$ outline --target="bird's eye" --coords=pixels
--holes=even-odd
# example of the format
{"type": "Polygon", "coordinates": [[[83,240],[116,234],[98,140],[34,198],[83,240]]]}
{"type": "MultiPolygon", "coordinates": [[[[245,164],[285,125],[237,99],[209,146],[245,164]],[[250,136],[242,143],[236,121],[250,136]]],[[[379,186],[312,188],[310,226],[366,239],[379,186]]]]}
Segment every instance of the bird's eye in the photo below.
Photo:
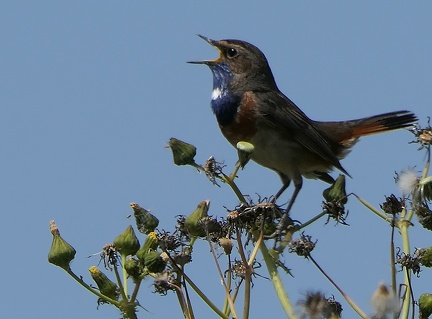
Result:
{"type": "Polygon", "coordinates": [[[238,54],[237,50],[233,48],[229,48],[228,50],[227,48],[226,54],[228,58],[233,58],[237,56],[238,54]]]}

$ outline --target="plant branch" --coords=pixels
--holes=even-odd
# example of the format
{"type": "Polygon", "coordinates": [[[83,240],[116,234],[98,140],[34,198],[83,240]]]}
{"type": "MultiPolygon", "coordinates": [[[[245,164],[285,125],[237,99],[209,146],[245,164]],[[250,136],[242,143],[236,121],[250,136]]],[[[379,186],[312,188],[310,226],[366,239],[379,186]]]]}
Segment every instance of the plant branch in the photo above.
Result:
{"type": "Polygon", "coordinates": [[[312,262],[318,269],[330,282],[341,294],[348,303],[363,319],[367,319],[368,317],[358,306],[338,285],[333,281],[319,265],[313,258],[309,253],[308,259],[309,258],[312,262]]]}

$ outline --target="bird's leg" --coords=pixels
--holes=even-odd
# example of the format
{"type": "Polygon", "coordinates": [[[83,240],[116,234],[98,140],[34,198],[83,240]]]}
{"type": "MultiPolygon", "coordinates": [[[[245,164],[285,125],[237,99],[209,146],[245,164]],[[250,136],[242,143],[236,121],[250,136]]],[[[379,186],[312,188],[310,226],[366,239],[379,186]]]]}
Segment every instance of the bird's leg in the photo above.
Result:
{"type": "Polygon", "coordinates": [[[289,220],[289,213],[295,201],[295,200],[299,193],[302,187],[302,178],[299,179],[295,180],[294,181],[294,190],[291,198],[286,209],[283,214],[276,229],[276,235],[278,236],[287,228],[289,220]]]}
{"type": "MultiPolygon", "coordinates": [[[[266,239],[275,238],[274,249],[278,241],[279,241],[282,234],[287,228],[290,223],[289,213],[302,187],[302,179],[300,174],[299,178],[294,179],[294,191],[286,209],[283,213],[276,228],[275,232],[271,235],[264,238],[266,239]]],[[[284,183],[282,187],[275,196],[275,200],[287,189],[290,184],[290,180],[284,176],[281,176],[284,183]]]]}
{"type": "Polygon", "coordinates": [[[277,200],[282,194],[289,186],[291,181],[288,179],[289,180],[285,181],[280,189],[276,194],[274,197],[273,202],[274,204],[277,200]]]}

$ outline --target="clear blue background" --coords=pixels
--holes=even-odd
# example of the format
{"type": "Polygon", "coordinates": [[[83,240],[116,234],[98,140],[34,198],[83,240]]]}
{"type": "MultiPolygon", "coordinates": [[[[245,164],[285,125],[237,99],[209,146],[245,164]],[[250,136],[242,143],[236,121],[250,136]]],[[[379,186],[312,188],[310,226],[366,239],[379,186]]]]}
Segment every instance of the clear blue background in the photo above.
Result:
{"type": "MultiPolygon", "coordinates": [[[[258,1],[176,2],[134,1],[3,1],[0,5],[0,206],[2,217],[0,236],[2,244],[0,318],[119,318],[119,313],[109,305],[96,309],[96,299],[67,276],[61,269],[47,263],[47,253],[52,242],[47,222],[54,218],[64,236],[78,251],[71,268],[90,282],[87,269],[98,262],[98,258],[87,259],[88,255],[96,253],[129,225],[130,202],[136,202],[159,216],[160,227],[172,231],[176,214],[190,214],[200,200],[211,199],[211,214],[222,216],[238,202],[227,186],[216,188],[191,167],[175,167],[170,151],[164,147],[171,136],[193,143],[198,148],[197,161],[203,163],[211,154],[232,168],[237,154],[220,133],[209,105],[212,83],[210,71],[205,66],[188,65],[185,61],[217,58],[216,50],[194,35],[199,33],[215,39],[234,38],[250,41],[265,52],[280,88],[312,118],[320,120],[344,120],[400,109],[414,110],[424,126],[431,111],[432,89],[432,3],[428,1],[365,1],[359,2],[327,1],[267,1],[265,5],[258,1]]],[[[314,254],[317,261],[367,313],[371,313],[370,297],[380,280],[389,283],[389,248],[390,228],[352,198],[349,202],[348,227],[320,220],[306,232],[319,242],[314,254]]],[[[421,171],[425,152],[417,152],[417,145],[408,144],[414,137],[406,130],[363,139],[343,164],[354,178],[348,180],[348,191],[358,194],[377,206],[391,193],[400,194],[393,180],[395,172],[415,165],[421,171]]],[[[352,311],[309,261],[286,253],[283,258],[295,277],[283,276],[285,285],[294,303],[311,290],[320,290],[342,302],[345,318],[355,318],[352,311]]],[[[219,305],[222,301],[223,291],[207,245],[200,243],[188,273],[219,305]]],[[[280,186],[279,178],[270,171],[252,163],[240,174],[239,185],[243,192],[254,197],[273,195],[280,186]]],[[[150,293],[153,289],[149,279],[141,287],[140,302],[150,312],[140,311],[140,318],[181,318],[174,294],[163,297],[150,293]]],[[[258,276],[254,281],[252,318],[284,318],[270,283],[258,276]]],[[[307,181],[293,210],[294,218],[305,221],[321,211],[321,192],[327,185],[317,181],[307,181]]],[[[431,235],[416,224],[411,247],[431,246],[431,235]]],[[[427,271],[412,282],[418,292],[430,292],[431,274],[427,271]]],[[[195,300],[197,318],[215,318],[204,304],[195,300]]],[[[267,275],[264,267],[256,271],[263,276],[267,275]]]]}

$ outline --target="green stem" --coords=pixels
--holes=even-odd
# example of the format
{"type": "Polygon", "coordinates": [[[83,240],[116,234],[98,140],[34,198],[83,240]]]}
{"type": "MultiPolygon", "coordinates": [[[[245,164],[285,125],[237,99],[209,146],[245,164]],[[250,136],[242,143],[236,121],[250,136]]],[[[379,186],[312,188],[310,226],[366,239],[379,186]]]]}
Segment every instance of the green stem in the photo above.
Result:
{"type": "MultiPolygon", "coordinates": [[[[231,260],[230,255],[227,255],[228,261],[228,270],[226,271],[227,281],[227,287],[229,291],[231,291],[232,279],[231,260]]],[[[228,309],[228,298],[230,298],[226,295],[225,297],[223,309],[223,312],[228,315],[229,314],[228,309]]]]}
{"type": "Polygon", "coordinates": [[[184,273],[183,272],[183,276],[185,280],[192,288],[205,303],[219,316],[224,319],[229,319],[229,317],[227,316],[214,305],[208,297],[200,290],[188,276],[184,273]]]}
{"type": "Polygon", "coordinates": [[[233,172],[230,176],[229,178],[233,181],[235,180],[233,179],[235,179],[240,168],[241,167],[239,162],[237,162],[235,166],[235,168],[233,172]]]}
{"type": "Polygon", "coordinates": [[[226,315],[214,305],[211,301],[188,276],[184,273],[183,269],[178,266],[174,261],[170,255],[168,254],[169,259],[170,257],[171,263],[172,265],[177,272],[181,273],[181,274],[184,279],[192,288],[205,303],[217,314],[223,319],[228,319],[230,318],[226,315]]]}
{"type": "Polygon", "coordinates": [[[326,212],[323,212],[319,214],[314,217],[308,221],[304,223],[303,223],[297,227],[295,231],[298,231],[306,227],[322,217],[326,215],[326,212]]]}
{"type": "Polygon", "coordinates": [[[123,280],[124,292],[127,299],[128,297],[128,276],[125,268],[126,260],[126,255],[121,254],[122,262],[122,266],[123,280]]]}
{"type": "Polygon", "coordinates": [[[378,216],[386,221],[391,224],[392,222],[392,218],[389,217],[385,214],[379,210],[378,210],[370,204],[364,200],[360,197],[355,194],[353,194],[361,203],[378,216]]]}
{"type": "Polygon", "coordinates": [[[430,146],[428,146],[427,155],[427,159],[424,170],[423,171],[422,178],[426,178],[428,175],[429,170],[430,166],[430,158],[431,160],[430,151],[430,146]]]}
{"type": "MultiPolygon", "coordinates": [[[[253,271],[253,265],[254,257],[247,261],[245,253],[243,249],[243,245],[241,239],[241,233],[237,227],[236,229],[236,234],[238,245],[239,253],[243,264],[245,268],[245,272],[244,276],[245,282],[244,299],[243,312],[243,319],[249,318],[250,307],[251,287],[251,278],[253,271]]],[[[257,251],[255,251],[254,256],[256,256],[257,251]]]]}
{"type": "Polygon", "coordinates": [[[65,271],[82,286],[89,291],[100,298],[112,304],[118,308],[120,307],[120,302],[116,300],[110,298],[102,294],[96,290],[91,287],[82,280],[83,279],[74,274],[70,268],[69,269],[65,271]]]}
{"type": "Polygon", "coordinates": [[[135,286],[132,294],[130,300],[131,303],[134,303],[136,299],[138,293],[142,280],[138,280],[135,284],[135,286]]]}
{"type": "Polygon", "coordinates": [[[190,319],[190,313],[189,308],[184,296],[183,292],[179,286],[177,285],[171,285],[176,288],[176,293],[183,315],[185,318],[186,319],[190,319]]]}
{"type": "Polygon", "coordinates": [[[394,237],[394,233],[395,227],[394,225],[395,221],[393,221],[392,229],[391,233],[390,250],[391,271],[392,288],[393,296],[396,296],[397,287],[396,276],[396,263],[395,256],[394,237]]]}
{"type": "Polygon", "coordinates": [[[184,294],[187,305],[188,311],[188,315],[190,318],[191,319],[195,319],[195,317],[192,305],[190,298],[190,296],[188,292],[187,286],[183,280],[184,294]]]}
{"type": "Polygon", "coordinates": [[[318,269],[330,282],[341,294],[348,303],[363,319],[367,319],[368,317],[358,306],[338,285],[333,281],[319,265],[313,258],[309,253],[308,259],[309,258],[312,262],[318,269]]]}
{"type": "Polygon", "coordinates": [[[120,292],[123,300],[127,300],[128,299],[125,293],[125,291],[123,287],[122,281],[121,281],[117,266],[114,264],[113,266],[115,275],[117,280],[120,292]]]}
{"type": "Polygon", "coordinates": [[[228,184],[232,189],[236,195],[240,202],[246,204],[246,201],[243,195],[235,183],[233,179],[232,179],[228,176],[226,174],[222,173],[222,180],[228,184]]]}
{"type": "Polygon", "coordinates": [[[288,318],[293,319],[297,319],[297,317],[292,306],[283,286],[280,276],[279,276],[275,262],[271,255],[270,255],[266,246],[263,241],[260,245],[261,255],[262,253],[267,268],[269,272],[269,275],[281,305],[285,312],[288,318]]]}
{"type": "MultiPolygon", "coordinates": [[[[401,318],[408,318],[408,314],[410,309],[411,297],[411,291],[410,287],[411,287],[409,279],[409,274],[410,270],[406,269],[405,268],[404,275],[404,281],[406,288],[407,286],[407,291],[404,298],[401,313],[401,318]]],[[[410,253],[410,249],[408,231],[409,227],[411,224],[409,221],[405,220],[400,220],[399,225],[400,232],[401,232],[403,251],[404,254],[409,255],[410,253]]]]}
{"type": "Polygon", "coordinates": [[[226,283],[221,269],[218,260],[216,253],[209,237],[207,235],[207,240],[209,244],[211,252],[215,262],[219,275],[221,281],[223,285],[225,290],[225,294],[229,304],[231,311],[235,318],[238,318],[234,304],[234,303],[230,295],[230,292],[228,287],[226,283]]]}

